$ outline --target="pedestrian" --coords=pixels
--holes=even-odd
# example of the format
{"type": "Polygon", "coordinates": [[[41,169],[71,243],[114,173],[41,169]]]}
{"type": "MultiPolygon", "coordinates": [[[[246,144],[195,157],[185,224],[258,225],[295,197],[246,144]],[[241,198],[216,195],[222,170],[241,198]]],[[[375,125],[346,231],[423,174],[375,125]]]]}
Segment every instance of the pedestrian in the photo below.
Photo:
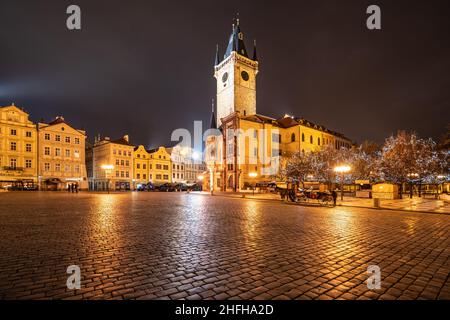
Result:
{"type": "Polygon", "coordinates": [[[71,184],[68,184],[67,187],[67,192],[71,193],[70,192],[70,188],[71,184]]]}
{"type": "Polygon", "coordinates": [[[75,192],[78,193],[78,185],[76,182],[75,187],[75,192]]]}
{"type": "Polygon", "coordinates": [[[336,206],[337,194],[336,190],[335,188],[332,192],[333,203],[335,207],[336,206]]]}

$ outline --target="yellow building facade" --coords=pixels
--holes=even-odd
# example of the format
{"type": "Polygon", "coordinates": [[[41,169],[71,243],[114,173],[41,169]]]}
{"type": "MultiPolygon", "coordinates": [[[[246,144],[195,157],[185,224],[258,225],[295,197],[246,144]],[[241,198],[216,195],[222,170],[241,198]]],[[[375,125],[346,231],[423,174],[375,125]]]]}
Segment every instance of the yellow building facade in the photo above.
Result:
{"type": "Polygon", "coordinates": [[[323,146],[331,144],[336,148],[348,147],[352,145],[351,141],[343,135],[301,118],[286,115],[280,118],[274,118],[256,114],[256,80],[259,66],[255,45],[252,59],[245,48],[244,37],[238,22],[232,31],[225,54],[222,59],[217,52],[214,73],[217,83],[217,118],[213,112],[211,124],[211,128],[218,128],[215,134],[211,134],[206,140],[205,157],[208,175],[205,179],[206,189],[228,191],[236,191],[252,188],[256,183],[269,182],[275,180],[284,156],[299,151],[307,152],[320,150],[323,146]]]}
{"type": "Polygon", "coordinates": [[[72,127],[65,121],[63,117],[58,117],[50,123],[38,123],[38,152],[39,162],[38,177],[40,190],[62,190],[66,189],[71,185],[77,186],[78,189],[88,189],[88,185],[85,160],[85,148],[86,132],[72,127]]]}
{"type": "Polygon", "coordinates": [[[14,105],[9,106],[0,107],[0,188],[4,189],[15,188],[33,188],[37,187],[37,171],[38,167],[37,148],[37,133],[35,124],[29,120],[29,116],[26,112],[14,105]]]}
{"type": "Polygon", "coordinates": [[[152,183],[155,185],[159,185],[173,182],[172,175],[172,164],[170,154],[165,147],[160,147],[156,149],[147,150],[144,146],[140,145],[134,148],[133,159],[133,189],[135,189],[142,184],[152,183]]]}
{"type": "Polygon", "coordinates": [[[173,182],[172,178],[172,164],[171,160],[170,155],[164,146],[156,149],[149,150],[150,157],[149,166],[149,181],[156,185],[160,185],[165,183],[169,183],[173,182]]]}
{"type": "Polygon", "coordinates": [[[92,188],[99,191],[112,190],[116,191],[131,190],[133,183],[133,168],[134,146],[130,145],[129,138],[126,134],[124,137],[116,140],[111,140],[110,138],[106,137],[102,139],[96,139],[94,144],[92,154],[92,169],[93,175],[92,184],[92,188]]]}

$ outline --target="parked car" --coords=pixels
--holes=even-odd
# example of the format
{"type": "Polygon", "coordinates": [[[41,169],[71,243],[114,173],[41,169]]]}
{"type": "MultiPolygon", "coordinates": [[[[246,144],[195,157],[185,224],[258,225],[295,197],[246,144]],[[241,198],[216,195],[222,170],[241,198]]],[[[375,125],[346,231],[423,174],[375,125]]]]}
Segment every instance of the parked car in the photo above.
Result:
{"type": "Polygon", "coordinates": [[[159,191],[164,192],[172,192],[176,191],[175,186],[173,184],[169,183],[165,183],[161,185],[160,185],[158,189],[159,191]]]}
{"type": "Polygon", "coordinates": [[[136,189],[138,191],[153,191],[155,190],[155,186],[150,182],[146,184],[139,184],[136,189]]]}
{"type": "Polygon", "coordinates": [[[178,191],[188,191],[188,187],[187,184],[183,183],[178,183],[174,185],[175,190],[178,191]]]}
{"type": "Polygon", "coordinates": [[[189,190],[192,191],[202,191],[202,185],[201,185],[197,183],[191,183],[186,185],[189,190]]]}

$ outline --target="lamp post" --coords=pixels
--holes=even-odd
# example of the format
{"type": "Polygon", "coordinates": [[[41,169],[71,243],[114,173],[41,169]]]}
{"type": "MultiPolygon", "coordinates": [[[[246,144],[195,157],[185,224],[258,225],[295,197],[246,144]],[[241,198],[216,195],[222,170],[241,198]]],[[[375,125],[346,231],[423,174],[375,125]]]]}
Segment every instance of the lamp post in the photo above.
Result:
{"type": "MultiPolygon", "coordinates": [[[[413,195],[413,181],[419,177],[419,175],[420,174],[412,172],[414,173],[408,173],[407,176],[408,180],[409,178],[410,190],[410,199],[412,199],[413,195]]],[[[420,185],[419,187],[419,198],[420,196],[420,185]]]]}
{"type": "Polygon", "coordinates": [[[112,165],[105,164],[100,167],[104,170],[105,174],[106,179],[107,177],[107,187],[108,195],[110,192],[110,180],[109,176],[112,171],[113,169],[114,171],[114,166],[112,165]]]}
{"type": "Polygon", "coordinates": [[[255,178],[257,177],[257,173],[255,172],[250,172],[249,175],[250,179],[251,177],[253,181],[253,196],[255,193],[255,189],[256,185],[254,181],[254,177],[255,178]]]}
{"type": "Polygon", "coordinates": [[[334,171],[341,174],[340,188],[341,196],[341,201],[343,201],[343,186],[344,174],[350,171],[351,170],[350,166],[346,165],[342,165],[334,168],[334,171]]]}

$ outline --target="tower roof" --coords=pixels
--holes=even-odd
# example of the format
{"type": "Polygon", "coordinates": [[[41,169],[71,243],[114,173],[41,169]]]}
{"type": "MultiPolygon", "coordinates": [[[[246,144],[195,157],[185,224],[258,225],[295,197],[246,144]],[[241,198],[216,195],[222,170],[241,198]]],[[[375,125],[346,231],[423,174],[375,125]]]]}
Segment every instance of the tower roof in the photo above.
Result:
{"type": "Polygon", "coordinates": [[[228,44],[224,57],[224,59],[228,57],[234,51],[243,56],[249,58],[245,45],[243,38],[243,34],[240,29],[239,19],[237,19],[236,24],[235,26],[233,23],[233,29],[231,34],[229,38],[228,44]]]}

